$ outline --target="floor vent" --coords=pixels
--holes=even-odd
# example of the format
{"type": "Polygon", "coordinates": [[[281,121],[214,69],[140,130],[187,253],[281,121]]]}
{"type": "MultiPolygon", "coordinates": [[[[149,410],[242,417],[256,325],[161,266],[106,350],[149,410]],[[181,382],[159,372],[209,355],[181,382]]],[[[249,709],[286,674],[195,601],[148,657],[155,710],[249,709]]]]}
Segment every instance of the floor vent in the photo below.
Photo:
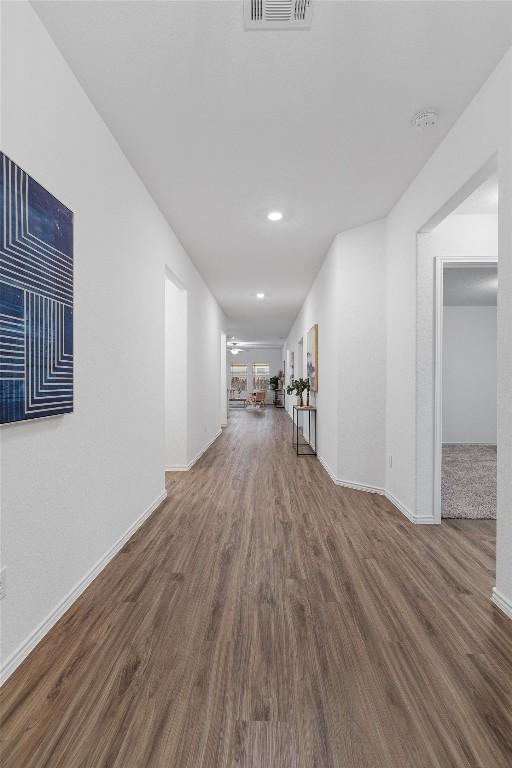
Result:
{"type": "Polygon", "coordinates": [[[311,27],[312,7],[312,0],[244,0],[244,16],[246,29],[307,29],[311,27]]]}

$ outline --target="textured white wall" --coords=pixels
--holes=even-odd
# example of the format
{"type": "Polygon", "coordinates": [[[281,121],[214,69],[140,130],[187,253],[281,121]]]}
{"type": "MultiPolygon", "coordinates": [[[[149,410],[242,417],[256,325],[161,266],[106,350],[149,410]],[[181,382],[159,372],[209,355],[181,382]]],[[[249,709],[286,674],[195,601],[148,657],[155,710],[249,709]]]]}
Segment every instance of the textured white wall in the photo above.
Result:
{"type": "MultiPolygon", "coordinates": [[[[316,397],[319,439],[318,451],[333,476],[342,482],[380,489],[384,486],[385,408],[385,311],[383,286],[385,265],[384,251],[385,225],[381,220],[337,235],[296,320],[285,346],[294,351],[297,371],[298,343],[316,321],[319,326],[319,390],[316,397]]],[[[292,398],[288,398],[290,409],[292,398]]]]}
{"type": "Polygon", "coordinates": [[[383,289],[385,274],[385,222],[379,221],[346,232],[338,236],[341,262],[338,327],[339,337],[339,359],[338,363],[339,393],[338,440],[339,444],[338,477],[347,482],[380,488],[385,486],[385,353],[386,349],[385,326],[385,298],[383,289]]]}
{"type": "Polygon", "coordinates": [[[436,255],[445,256],[498,256],[498,215],[492,214],[476,214],[462,215],[450,214],[432,232],[436,255]]]}
{"type": "Polygon", "coordinates": [[[512,616],[512,471],[512,368],[512,159],[512,50],[508,56],[500,73],[505,91],[502,97],[502,104],[496,119],[501,125],[501,139],[499,145],[499,257],[498,320],[498,484],[496,589],[501,597],[508,602],[509,611],[512,616]]]}
{"type": "Polygon", "coordinates": [[[220,340],[220,375],[221,379],[220,384],[220,422],[222,426],[226,426],[227,422],[227,371],[226,348],[227,338],[226,333],[221,333],[220,340]]]}
{"type": "Polygon", "coordinates": [[[187,288],[189,323],[187,387],[189,393],[188,428],[189,458],[199,452],[219,431],[220,334],[224,319],[214,299],[175,236],[74,77],[29,3],[2,3],[2,149],[75,212],[75,411],[71,415],[2,427],[2,560],[8,571],[8,594],[2,602],[2,659],[13,655],[100,559],[162,493],[164,488],[164,281],[166,264],[187,288]]]}
{"type": "Polygon", "coordinates": [[[187,292],[167,277],[165,282],[165,467],[168,471],[174,468],[186,468],[188,461],[187,430],[187,409],[188,405],[187,378],[187,292]]]}
{"type": "Polygon", "coordinates": [[[496,444],[497,434],[497,308],[490,306],[444,306],[443,316],[443,442],[454,443],[483,443],[496,444]]]}
{"type": "MultiPolygon", "coordinates": [[[[339,399],[338,390],[338,359],[339,355],[338,330],[339,282],[340,264],[338,239],[334,238],[325,260],[303,304],[286,341],[285,348],[295,352],[295,378],[301,377],[301,358],[303,372],[305,368],[306,340],[307,331],[318,322],[318,374],[319,388],[317,393],[311,393],[311,404],[317,404],[318,436],[318,454],[326,465],[333,476],[337,476],[338,458],[338,432],[337,428],[339,399]],[[299,342],[302,338],[304,340],[299,352],[299,342]]],[[[296,399],[295,395],[286,397],[287,413],[292,414],[292,406],[296,399]]]]}

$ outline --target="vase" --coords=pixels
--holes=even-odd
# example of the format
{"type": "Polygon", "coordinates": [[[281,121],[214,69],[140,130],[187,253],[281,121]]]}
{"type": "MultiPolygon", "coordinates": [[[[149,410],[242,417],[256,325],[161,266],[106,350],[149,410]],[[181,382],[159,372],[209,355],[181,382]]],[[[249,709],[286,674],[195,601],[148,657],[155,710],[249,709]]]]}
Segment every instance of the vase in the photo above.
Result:
{"type": "Polygon", "coordinates": [[[306,404],[309,408],[310,402],[310,393],[308,389],[307,393],[307,397],[306,404]]]}
{"type": "Polygon", "coordinates": [[[297,397],[299,407],[303,407],[303,397],[302,393],[297,397]]]}

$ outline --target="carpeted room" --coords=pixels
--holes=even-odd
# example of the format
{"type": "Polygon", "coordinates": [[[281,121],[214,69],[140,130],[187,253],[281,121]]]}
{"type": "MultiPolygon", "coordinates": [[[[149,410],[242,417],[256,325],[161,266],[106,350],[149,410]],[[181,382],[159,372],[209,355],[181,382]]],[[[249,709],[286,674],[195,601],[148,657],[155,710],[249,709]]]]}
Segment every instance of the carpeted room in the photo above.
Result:
{"type": "Polygon", "coordinates": [[[497,329],[496,325],[498,276],[496,263],[483,267],[472,266],[445,269],[443,325],[443,438],[442,461],[442,518],[496,519],[497,424],[496,417],[496,393],[497,381],[496,358],[497,329]]]}

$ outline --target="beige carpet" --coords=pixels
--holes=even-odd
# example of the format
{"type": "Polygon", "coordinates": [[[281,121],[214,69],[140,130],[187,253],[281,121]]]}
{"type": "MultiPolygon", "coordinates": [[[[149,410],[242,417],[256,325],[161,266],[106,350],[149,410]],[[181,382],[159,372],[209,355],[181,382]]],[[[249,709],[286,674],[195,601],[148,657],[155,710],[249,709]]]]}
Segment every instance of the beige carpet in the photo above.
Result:
{"type": "Polygon", "coordinates": [[[464,444],[443,445],[442,468],[442,518],[496,519],[496,474],[497,450],[496,445],[464,444]]]}

